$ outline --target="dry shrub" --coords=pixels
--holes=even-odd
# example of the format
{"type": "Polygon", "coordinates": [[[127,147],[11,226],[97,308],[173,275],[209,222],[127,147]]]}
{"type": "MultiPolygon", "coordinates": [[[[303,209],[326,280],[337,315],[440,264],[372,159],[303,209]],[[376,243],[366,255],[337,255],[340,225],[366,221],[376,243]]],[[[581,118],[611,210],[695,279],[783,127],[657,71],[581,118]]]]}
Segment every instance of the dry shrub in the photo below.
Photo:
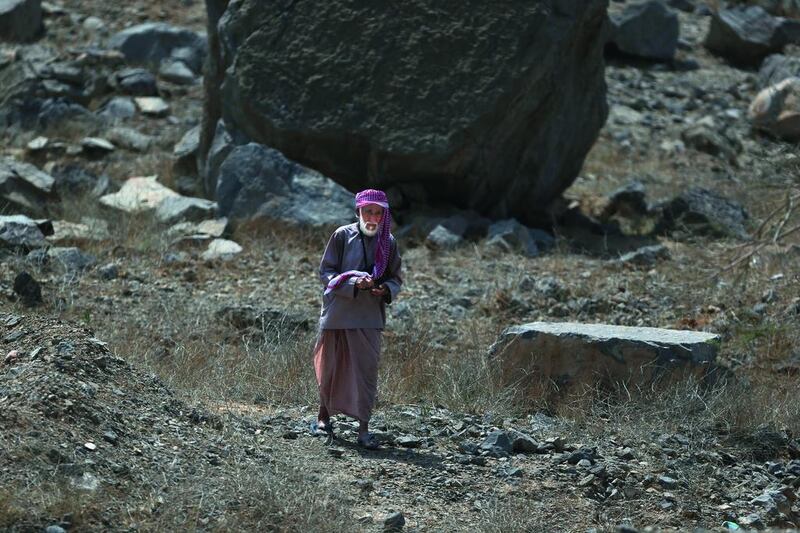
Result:
{"type": "Polygon", "coordinates": [[[774,432],[786,431],[796,435],[800,430],[800,404],[796,400],[799,387],[793,378],[772,376],[768,379],[747,382],[732,378],[722,378],[713,386],[691,379],[660,388],[633,391],[622,386],[611,392],[587,388],[582,395],[576,396],[556,409],[559,415],[566,416],[600,437],[608,433],[648,440],[655,434],[680,432],[701,443],[702,439],[713,434],[727,436],[730,445],[747,445],[749,437],[767,430],[774,432]]]}
{"type": "Polygon", "coordinates": [[[102,531],[128,529],[151,531],[197,530],[214,531],[270,531],[293,532],[317,531],[324,533],[355,529],[348,503],[342,493],[330,483],[310,478],[292,466],[280,464],[256,469],[239,469],[220,477],[216,471],[177,477],[157,477],[124,493],[110,486],[95,492],[80,490],[65,483],[42,481],[23,488],[18,486],[12,491],[0,488],[0,528],[4,531],[41,531],[47,526],[67,521],[67,528],[79,531],[102,531]],[[126,513],[110,516],[109,509],[127,509],[126,513]]]}
{"type": "Polygon", "coordinates": [[[133,524],[144,530],[162,531],[175,530],[308,532],[317,531],[322,533],[357,530],[344,495],[330,483],[310,478],[293,466],[277,465],[265,470],[240,470],[231,475],[189,479],[168,487],[168,490],[156,489],[140,501],[151,501],[152,505],[132,514],[133,524]]]}
{"type": "Polygon", "coordinates": [[[478,321],[466,321],[460,325],[454,340],[446,346],[435,340],[435,317],[419,320],[428,327],[409,327],[402,332],[394,332],[385,334],[379,384],[381,397],[391,403],[407,403],[413,400],[443,406],[452,410],[474,412],[492,412],[504,415],[519,414],[521,407],[516,386],[503,383],[498,369],[489,358],[486,349],[490,335],[485,325],[478,321]]]}
{"type": "Polygon", "coordinates": [[[124,346],[128,354],[140,354],[141,362],[161,376],[169,385],[194,398],[216,402],[241,401],[288,405],[308,402],[315,397],[316,386],[311,363],[311,355],[315,333],[298,329],[287,329],[284,324],[268,322],[260,325],[259,329],[242,332],[231,331],[225,324],[220,324],[206,312],[196,309],[188,309],[180,302],[168,302],[157,314],[170,322],[164,326],[173,335],[164,337],[141,335],[137,327],[133,327],[114,340],[115,345],[124,346]]]}

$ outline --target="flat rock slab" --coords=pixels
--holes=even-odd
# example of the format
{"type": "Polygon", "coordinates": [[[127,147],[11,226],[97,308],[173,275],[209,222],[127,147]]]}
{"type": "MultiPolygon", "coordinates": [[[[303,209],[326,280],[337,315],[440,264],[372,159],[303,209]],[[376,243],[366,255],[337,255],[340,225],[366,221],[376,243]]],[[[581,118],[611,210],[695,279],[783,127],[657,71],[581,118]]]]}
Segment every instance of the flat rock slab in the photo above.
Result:
{"type": "Polygon", "coordinates": [[[631,385],[647,385],[662,379],[687,378],[690,374],[701,378],[710,368],[717,355],[719,337],[712,333],[643,327],[633,327],[599,324],[535,322],[506,328],[490,350],[490,354],[500,362],[507,377],[514,380],[522,378],[531,386],[554,382],[563,393],[570,386],[581,384],[592,386],[598,384],[625,383],[631,385]]]}
{"type": "Polygon", "coordinates": [[[128,179],[118,192],[102,196],[99,201],[102,205],[129,213],[137,213],[157,208],[159,204],[167,198],[180,196],[176,192],[157,182],[155,176],[148,177],[136,177],[128,179]]]}

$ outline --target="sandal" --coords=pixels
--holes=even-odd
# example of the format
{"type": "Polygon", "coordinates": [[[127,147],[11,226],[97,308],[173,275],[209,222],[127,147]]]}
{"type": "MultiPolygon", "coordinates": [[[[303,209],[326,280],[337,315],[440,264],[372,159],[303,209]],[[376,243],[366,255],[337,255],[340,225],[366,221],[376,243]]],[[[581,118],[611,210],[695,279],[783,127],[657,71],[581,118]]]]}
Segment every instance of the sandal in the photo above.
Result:
{"type": "Polygon", "coordinates": [[[312,436],[319,436],[326,435],[326,440],[325,444],[330,445],[335,438],[333,421],[329,420],[320,427],[321,421],[317,420],[318,421],[312,421],[309,426],[312,436]]]}
{"type": "Polygon", "coordinates": [[[375,436],[371,433],[367,433],[362,436],[359,436],[357,440],[357,445],[362,448],[369,450],[376,450],[380,448],[380,444],[375,436]]]}

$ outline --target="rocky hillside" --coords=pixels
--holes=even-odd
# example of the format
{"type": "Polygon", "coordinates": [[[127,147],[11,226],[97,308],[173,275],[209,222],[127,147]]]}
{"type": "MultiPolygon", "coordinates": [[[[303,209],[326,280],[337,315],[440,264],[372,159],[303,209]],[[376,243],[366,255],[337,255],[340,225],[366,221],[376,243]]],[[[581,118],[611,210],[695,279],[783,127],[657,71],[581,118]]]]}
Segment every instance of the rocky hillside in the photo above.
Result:
{"type": "MultiPolygon", "coordinates": [[[[354,141],[355,150],[341,154],[307,122],[297,136],[247,125],[247,98],[209,133],[202,126],[210,111],[202,65],[215,51],[206,43],[206,7],[195,0],[118,4],[81,0],[13,0],[0,13],[0,198],[0,529],[13,531],[252,530],[578,531],[797,528],[800,524],[800,422],[797,376],[800,371],[800,191],[796,94],[800,57],[791,1],[729,8],[691,0],[661,3],[611,2],[600,21],[545,1],[532,12],[571,28],[560,43],[577,69],[537,86],[535,70],[519,98],[521,114],[504,120],[497,100],[479,100],[495,114],[470,126],[505,135],[523,156],[505,163],[530,170],[541,144],[518,130],[519,121],[534,121],[567,145],[581,117],[536,112],[535,101],[584,102],[587,120],[572,152],[564,146],[553,157],[584,162],[578,174],[560,176],[566,191],[527,220],[504,218],[532,199],[494,189],[500,210],[485,209],[480,187],[449,206],[423,183],[406,183],[391,193],[406,276],[404,292],[391,307],[382,358],[379,407],[373,424],[383,450],[367,453],[354,446],[354,424],[342,418],[332,447],[308,433],[317,397],[309,359],[319,310],[318,259],[332,226],[350,220],[352,192],[340,169],[372,164],[364,176],[377,180],[377,169],[416,169],[435,183],[485,165],[478,144],[431,141],[423,158],[404,129],[378,152],[354,141]],[[549,354],[560,375],[583,375],[567,389],[556,378],[541,395],[530,378],[510,377],[490,351],[495,342],[533,322],[587,324],[691,330],[712,341],[715,375],[622,387],[580,371],[571,348],[549,354]],[[592,78],[578,93],[569,76],[592,71],[604,66],[604,80],[592,78]]],[[[356,112],[337,116],[340,135],[386,133],[384,126],[356,123],[356,112]]],[[[252,31],[239,10],[225,19],[227,38],[252,31]]],[[[298,119],[265,105],[255,110],[279,125],[298,119]]],[[[479,40],[459,52],[486,69],[479,40]]],[[[385,78],[406,97],[421,86],[385,78]]],[[[447,26],[419,24],[419,31],[448,36],[447,26]]],[[[500,76],[490,79],[494,97],[508,89],[500,76]]],[[[241,81],[258,74],[236,59],[241,81]]],[[[550,69],[559,51],[551,49],[539,69],[550,69]]],[[[320,22],[300,18],[286,22],[310,29],[320,22]]],[[[368,59],[351,57],[353,70],[370,66],[368,59]]],[[[418,62],[434,60],[421,46],[418,62]]],[[[663,361],[680,358],[661,349],[663,361]]]]}

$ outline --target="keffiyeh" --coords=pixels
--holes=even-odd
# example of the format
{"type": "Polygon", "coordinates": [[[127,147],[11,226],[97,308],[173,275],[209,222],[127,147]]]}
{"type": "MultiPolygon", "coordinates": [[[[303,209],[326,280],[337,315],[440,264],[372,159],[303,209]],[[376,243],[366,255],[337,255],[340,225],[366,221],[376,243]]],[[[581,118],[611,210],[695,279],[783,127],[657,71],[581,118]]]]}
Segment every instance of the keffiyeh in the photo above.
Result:
{"type": "MultiPolygon", "coordinates": [[[[388,198],[383,191],[372,189],[366,189],[356,194],[355,201],[356,209],[372,204],[379,205],[384,209],[383,216],[379,224],[378,232],[375,236],[376,240],[373,271],[371,275],[374,280],[378,280],[383,276],[389,261],[391,237],[391,219],[388,198]]],[[[325,294],[331,292],[351,277],[356,276],[361,277],[369,274],[365,272],[352,270],[338,275],[331,280],[326,287],[325,294]]]]}

